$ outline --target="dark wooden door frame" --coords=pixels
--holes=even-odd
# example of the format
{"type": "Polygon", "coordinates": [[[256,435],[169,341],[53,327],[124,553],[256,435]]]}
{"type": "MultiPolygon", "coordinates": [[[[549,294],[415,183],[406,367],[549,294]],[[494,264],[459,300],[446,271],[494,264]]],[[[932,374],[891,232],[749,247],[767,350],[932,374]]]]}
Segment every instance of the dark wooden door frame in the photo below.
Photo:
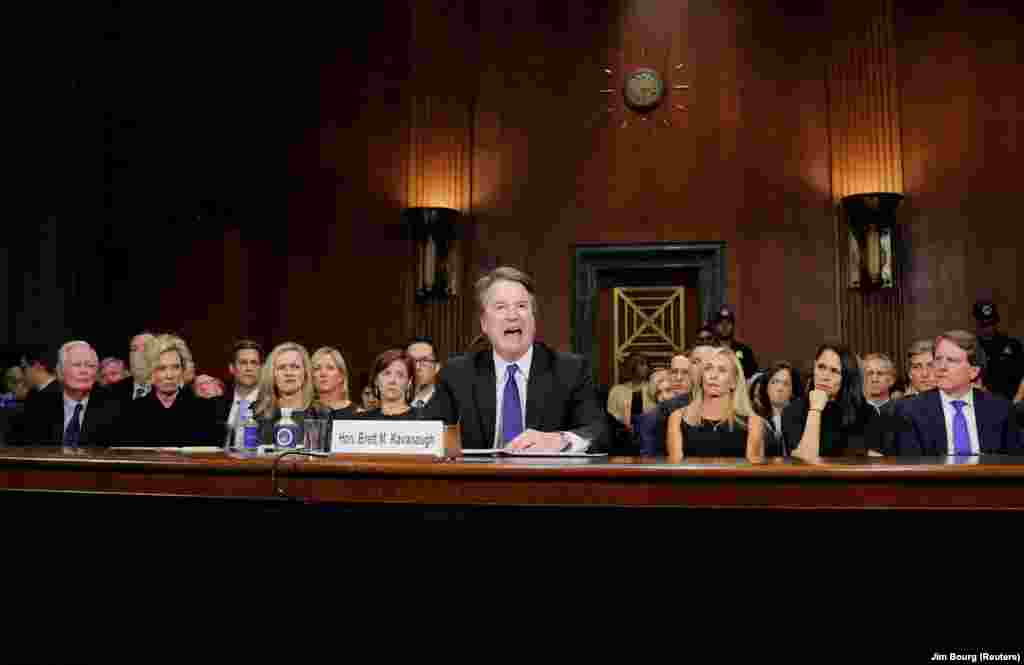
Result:
{"type": "Polygon", "coordinates": [[[699,298],[702,322],[710,319],[713,309],[724,303],[726,286],[726,244],[722,242],[665,242],[640,244],[578,244],[574,246],[573,269],[573,290],[570,315],[573,352],[589,356],[595,377],[599,367],[595,355],[600,347],[595,341],[594,325],[597,314],[599,288],[616,285],[611,281],[615,274],[634,269],[649,270],[653,268],[676,269],[694,269],[698,270],[699,298]]]}

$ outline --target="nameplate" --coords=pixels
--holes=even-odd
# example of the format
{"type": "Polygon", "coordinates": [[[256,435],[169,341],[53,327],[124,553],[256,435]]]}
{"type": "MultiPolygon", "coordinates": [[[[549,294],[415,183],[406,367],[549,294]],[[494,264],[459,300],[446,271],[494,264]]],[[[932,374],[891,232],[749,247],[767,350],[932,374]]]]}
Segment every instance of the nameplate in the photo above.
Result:
{"type": "Polygon", "coordinates": [[[444,423],[440,421],[399,420],[385,421],[334,420],[332,426],[331,453],[352,454],[386,454],[431,455],[437,457],[445,457],[444,423]]]}

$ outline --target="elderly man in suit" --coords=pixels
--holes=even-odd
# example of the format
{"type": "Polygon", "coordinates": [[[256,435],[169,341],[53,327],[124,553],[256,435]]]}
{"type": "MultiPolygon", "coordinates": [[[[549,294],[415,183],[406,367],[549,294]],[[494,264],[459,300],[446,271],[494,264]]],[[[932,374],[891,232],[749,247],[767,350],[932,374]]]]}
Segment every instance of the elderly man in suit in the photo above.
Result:
{"type": "Polygon", "coordinates": [[[121,401],[103,389],[97,387],[98,357],[94,349],[85,341],[72,341],[63,345],[58,353],[57,377],[62,387],[60,392],[43,393],[26,405],[22,438],[24,443],[61,443],[66,446],[107,445],[116,441],[116,431],[121,412],[121,401]]]}
{"type": "Polygon", "coordinates": [[[476,286],[481,328],[493,348],[461,356],[449,362],[440,372],[435,394],[425,409],[424,418],[440,418],[449,423],[461,422],[464,448],[487,448],[496,447],[537,452],[582,451],[599,452],[608,446],[608,424],[596,397],[589,364],[583,356],[558,352],[536,341],[536,305],[532,278],[515,268],[499,267],[478,281],[476,286]]]}
{"type": "Polygon", "coordinates": [[[983,353],[974,334],[956,329],[936,337],[934,356],[934,372],[937,388],[923,393],[913,399],[896,402],[896,412],[906,420],[906,426],[896,435],[896,453],[903,455],[945,456],[966,456],[984,454],[1024,454],[1020,433],[1010,402],[1002,397],[972,387],[984,365],[983,353]]]}

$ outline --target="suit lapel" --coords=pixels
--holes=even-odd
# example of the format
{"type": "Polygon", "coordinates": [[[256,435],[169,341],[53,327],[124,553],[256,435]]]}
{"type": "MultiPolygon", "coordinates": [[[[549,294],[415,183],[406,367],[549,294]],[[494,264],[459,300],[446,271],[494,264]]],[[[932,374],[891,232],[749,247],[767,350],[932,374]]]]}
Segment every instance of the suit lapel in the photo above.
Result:
{"type": "Polygon", "coordinates": [[[63,395],[60,395],[59,398],[54,400],[55,402],[54,408],[57,414],[59,414],[55,422],[51,421],[52,423],[50,434],[50,438],[52,441],[63,442],[64,430],[64,408],[63,395]]]}
{"type": "Polygon", "coordinates": [[[480,352],[476,360],[476,367],[474,385],[474,397],[478,407],[478,412],[481,419],[480,428],[484,438],[480,445],[484,447],[491,447],[495,439],[496,407],[496,381],[493,358],[489,349],[480,352]]]}
{"type": "Polygon", "coordinates": [[[524,422],[525,428],[544,429],[544,416],[543,403],[545,398],[553,394],[554,376],[552,369],[552,360],[547,350],[539,344],[535,344],[527,387],[527,402],[524,422]]]}
{"type": "Polygon", "coordinates": [[[991,431],[988,426],[998,420],[990,415],[990,409],[992,402],[984,392],[972,388],[974,408],[975,424],[978,436],[980,454],[999,453],[999,436],[991,431]]]}
{"type": "Polygon", "coordinates": [[[925,422],[930,424],[930,431],[926,437],[924,444],[930,448],[922,451],[924,455],[946,456],[948,452],[948,437],[945,416],[939,391],[935,389],[926,394],[928,413],[925,422]]]}

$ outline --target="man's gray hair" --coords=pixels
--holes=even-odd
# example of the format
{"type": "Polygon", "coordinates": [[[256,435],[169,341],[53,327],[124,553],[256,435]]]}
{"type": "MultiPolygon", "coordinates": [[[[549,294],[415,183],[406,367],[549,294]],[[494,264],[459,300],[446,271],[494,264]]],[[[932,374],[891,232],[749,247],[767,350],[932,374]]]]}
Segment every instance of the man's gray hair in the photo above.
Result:
{"type": "Polygon", "coordinates": [[[70,350],[76,347],[83,347],[88,349],[97,360],[98,365],[98,356],[95,350],[88,342],[81,340],[75,340],[64,343],[60,348],[57,355],[56,376],[60,382],[64,382],[64,374],[65,356],[70,350]]]}

